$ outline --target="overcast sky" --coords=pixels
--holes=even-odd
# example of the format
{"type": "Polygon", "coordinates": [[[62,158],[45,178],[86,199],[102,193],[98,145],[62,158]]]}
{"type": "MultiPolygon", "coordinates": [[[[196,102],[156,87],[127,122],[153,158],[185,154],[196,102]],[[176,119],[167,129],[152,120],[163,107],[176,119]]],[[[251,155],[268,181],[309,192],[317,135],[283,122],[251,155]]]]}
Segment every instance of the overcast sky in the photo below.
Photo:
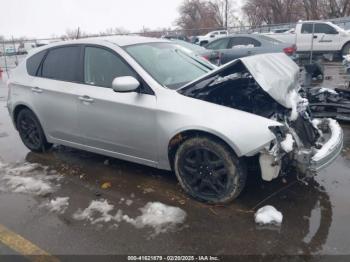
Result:
{"type": "Polygon", "coordinates": [[[133,32],[142,30],[143,26],[153,29],[174,26],[174,21],[178,15],[178,8],[183,0],[3,0],[0,6],[0,34],[8,38],[12,36],[17,37],[23,36],[39,38],[46,38],[54,35],[58,36],[64,34],[67,29],[73,29],[80,27],[82,31],[90,33],[97,33],[105,30],[109,28],[122,27],[133,32]]]}

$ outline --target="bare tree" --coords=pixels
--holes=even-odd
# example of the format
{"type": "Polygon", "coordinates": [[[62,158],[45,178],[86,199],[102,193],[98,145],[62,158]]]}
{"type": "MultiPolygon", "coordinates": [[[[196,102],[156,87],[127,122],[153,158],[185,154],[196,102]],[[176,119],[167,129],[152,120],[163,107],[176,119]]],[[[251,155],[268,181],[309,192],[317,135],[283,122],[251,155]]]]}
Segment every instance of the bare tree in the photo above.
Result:
{"type": "Polygon", "coordinates": [[[78,27],[77,29],[67,29],[64,35],[63,34],[60,38],[63,40],[77,39],[80,38],[87,36],[88,35],[84,32],[78,27]]]}
{"type": "Polygon", "coordinates": [[[320,13],[323,18],[336,18],[340,17],[349,16],[350,14],[350,0],[319,0],[319,5],[318,9],[320,13]]]}
{"type": "Polygon", "coordinates": [[[213,0],[208,2],[212,5],[212,7],[215,11],[218,21],[223,25],[221,26],[226,28],[231,27],[237,24],[238,23],[238,19],[235,13],[236,13],[237,10],[234,5],[234,1],[232,0],[213,0]]]}
{"type": "Polygon", "coordinates": [[[125,35],[130,33],[131,32],[126,29],[121,27],[117,27],[113,28],[109,28],[104,31],[103,31],[98,34],[102,36],[105,35],[125,35]]]}
{"type": "Polygon", "coordinates": [[[181,29],[192,30],[188,33],[193,35],[206,33],[211,29],[217,28],[217,29],[226,27],[226,21],[229,26],[229,18],[235,14],[232,9],[234,5],[227,5],[227,22],[226,19],[226,2],[231,4],[231,0],[191,0],[185,0],[182,4],[179,9],[180,16],[177,20],[175,24],[181,28],[181,29]],[[208,30],[201,30],[201,28],[208,28],[208,30]]]}
{"type": "Polygon", "coordinates": [[[256,25],[276,23],[285,23],[294,22],[298,20],[302,16],[304,12],[303,7],[301,0],[247,0],[243,7],[243,11],[247,17],[251,25],[256,25]]]}
{"type": "Polygon", "coordinates": [[[301,19],[312,20],[342,17],[350,15],[350,0],[246,0],[246,1],[243,7],[243,11],[251,25],[256,25],[276,23],[282,23],[295,22],[301,19]]]}

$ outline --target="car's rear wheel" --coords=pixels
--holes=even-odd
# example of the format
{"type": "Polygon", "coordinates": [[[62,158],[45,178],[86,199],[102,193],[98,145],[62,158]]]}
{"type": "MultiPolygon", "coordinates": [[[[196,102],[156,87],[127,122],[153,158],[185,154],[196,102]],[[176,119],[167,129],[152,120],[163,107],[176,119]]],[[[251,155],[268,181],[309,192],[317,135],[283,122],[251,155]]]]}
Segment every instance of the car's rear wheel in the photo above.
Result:
{"type": "Polygon", "coordinates": [[[244,164],[225,144],[208,137],[195,137],[187,140],[181,144],[176,153],[175,158],[174,167],[176,175],[181,185],[188,194],[201,201],[214,204],[221,203],[227,203],[238,197],[245,185],[247,173],[244,164]]]}
{"type": "Polygon", "coordinates": [[[18,114],[16,122],[17,128],[19,132],[21,138],[26,147],[28,147],[31,151],[38,152],[44,152],[51,148],[52,144],[48,143],[39,121],[35,115],[31,110],[27,109],[22,109],[18,114]]]}

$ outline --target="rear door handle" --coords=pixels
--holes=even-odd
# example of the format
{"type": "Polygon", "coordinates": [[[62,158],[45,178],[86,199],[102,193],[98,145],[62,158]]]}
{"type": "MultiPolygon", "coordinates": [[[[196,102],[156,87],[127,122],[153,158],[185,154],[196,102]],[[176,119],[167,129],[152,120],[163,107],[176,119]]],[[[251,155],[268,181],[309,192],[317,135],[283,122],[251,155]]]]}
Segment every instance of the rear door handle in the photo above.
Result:
{"type": "Polygon", "coordinates": [[[31,92],[37,93],[41,93],[44,91],[38,87],[34,87],[30,89],[33,91],[31,92]]]}
{"type": "Polygon", "coordinates": [[[80,96],[78,97],[80,101],[91,103],[94,102],[94,99],[86,95],[82,96],[80,96]]]}

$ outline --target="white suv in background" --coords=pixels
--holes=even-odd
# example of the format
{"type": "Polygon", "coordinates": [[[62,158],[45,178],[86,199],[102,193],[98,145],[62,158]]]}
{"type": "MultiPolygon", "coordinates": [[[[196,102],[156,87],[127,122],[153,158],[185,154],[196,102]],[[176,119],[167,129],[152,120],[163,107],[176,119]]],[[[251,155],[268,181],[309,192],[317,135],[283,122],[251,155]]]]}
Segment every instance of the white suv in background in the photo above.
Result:
{"type": "Polygon", "coordinates": [[[196,40],[195,44],[197,44],[201,46],[205,45],[217,38],[226,36],[228,35],[228,31],[226,30],[217,30],[219,31],[214,31],[210,32],[203,36],[198,36],[196,40]]]}

